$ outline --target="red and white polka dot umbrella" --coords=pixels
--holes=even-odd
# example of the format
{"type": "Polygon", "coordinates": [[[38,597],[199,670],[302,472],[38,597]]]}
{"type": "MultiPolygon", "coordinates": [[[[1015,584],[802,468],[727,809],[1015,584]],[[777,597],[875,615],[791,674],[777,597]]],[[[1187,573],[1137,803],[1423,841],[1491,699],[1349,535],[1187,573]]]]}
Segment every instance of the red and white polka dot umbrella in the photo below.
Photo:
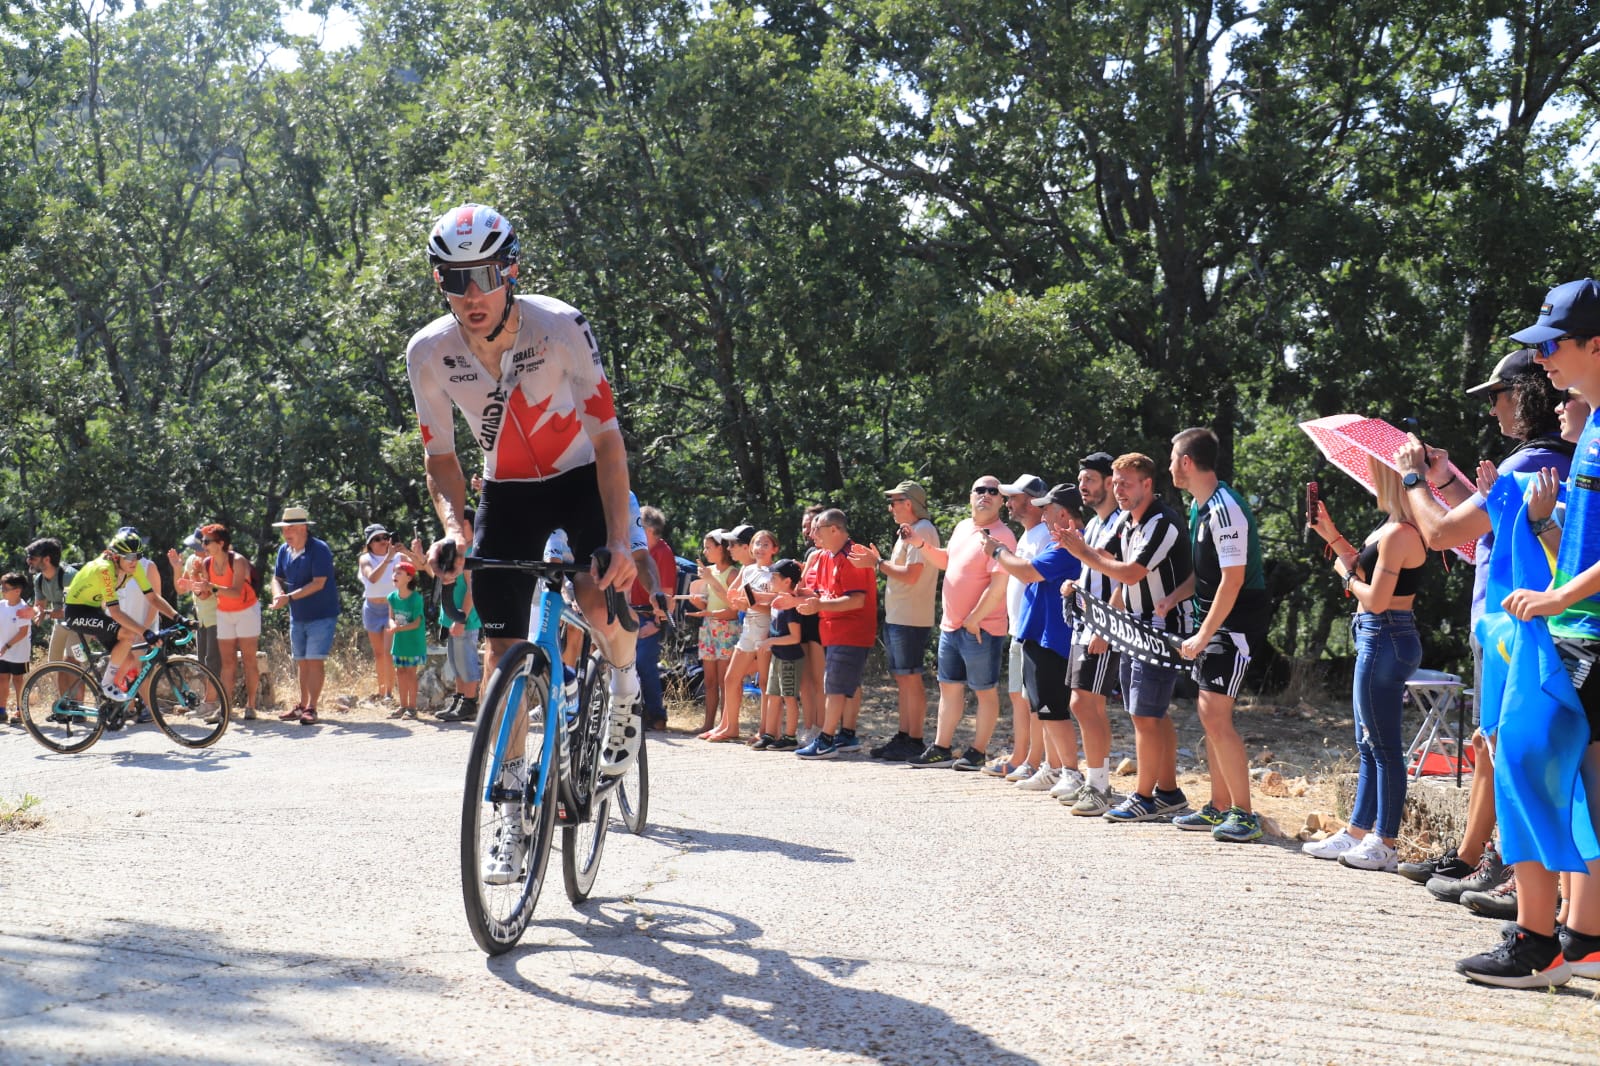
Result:
{"type": "MultiPolygon", "coordinates": [[[[1375,494],[1376,490],[1367,466],[1367,457],[1371,456],[1398,473],[1394,455],[1408,440],[1405,432],[1380,419],[1350,414],[1343,414],[1301,422],[1300,427],[1329,461],[1375,494]]],[[[1453,552],[1470,563],[1475,559],[1476,541],[1454,547],[1453,552]]],[[[1468,487],[1474,483],[1451,463],[1448,468],[1468,487]]],[[[1450,505],[1432,485],[1429,490],[1440,505],[1449,510],[1450,505]]]]}

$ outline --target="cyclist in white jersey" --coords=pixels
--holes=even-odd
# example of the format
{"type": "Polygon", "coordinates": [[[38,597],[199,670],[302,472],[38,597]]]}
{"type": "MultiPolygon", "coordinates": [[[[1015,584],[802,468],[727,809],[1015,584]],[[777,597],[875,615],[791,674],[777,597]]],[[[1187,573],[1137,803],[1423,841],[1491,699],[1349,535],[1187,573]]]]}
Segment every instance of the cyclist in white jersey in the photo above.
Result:
{"type": "MultiPolygon", "coordinates": [[[[577,559],[587,559],[600,546],[610,550],[611,564],[603,576],[592,571],[575,582],[579,607],[598,632],[612,671],[611,723],[602,756],[603,773],[623,774],[636,758],[641,735],[633,635],[616,624],[606,625],[603,588],[630,589],[637,568],[630,550],[627,455],[597,345],[583,314],[550,296],[515,296],[519,245],[511,223],[491,207],[467,203],[440,216],[428,237],[428,258],[449,312],[414,334],[405,359],[425,450],[428,487],[445,535],[429,549],[435,563],[447,543],[457,552],[451,572],[459,572],[470,535],[475,556],[491,559],[540,559],[551,531],[564,528],[577,559]],[[455,446],[454,408],[460,410],[486,459],[475,529],[463,524],[466,482],[455,446]]],[[[527,635],[534,580],[502,571],[472,583],[472,594],[494,659],[527,635]]],[[[522,735],[513,736],[506,770],[520,775],[522,735]]]]}

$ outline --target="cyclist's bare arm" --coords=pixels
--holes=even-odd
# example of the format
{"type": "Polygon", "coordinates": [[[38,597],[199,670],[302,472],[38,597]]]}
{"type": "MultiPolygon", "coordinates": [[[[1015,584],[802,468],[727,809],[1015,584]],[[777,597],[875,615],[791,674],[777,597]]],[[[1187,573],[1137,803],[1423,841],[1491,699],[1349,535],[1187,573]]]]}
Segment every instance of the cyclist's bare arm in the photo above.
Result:
{"type": "Polygon", "coordinates": [[[629,478],[625,445],[619,430],[610,428],[591,437],[596,454],[595,462],[597,482],[606,516],[607,544],[611,554],[611,564],[600,583],[602,588],[615,587],[627,592],[638,573],[630,548],[629,478]]]}
{"type": "MultiPolygon", "coordinates": [[[[459,549],[454,565],[442,576],[449,578],[460,571],[466,547],[469,543],[469,533],[464,520],[466,482],[457,453],[451,452],[442,454],[425,454],[425,466],[428,491],[446,538],[454,539],[459,549]]],[[[437,544],[428,553],[431,562],[437,563],[437,544]]]]}

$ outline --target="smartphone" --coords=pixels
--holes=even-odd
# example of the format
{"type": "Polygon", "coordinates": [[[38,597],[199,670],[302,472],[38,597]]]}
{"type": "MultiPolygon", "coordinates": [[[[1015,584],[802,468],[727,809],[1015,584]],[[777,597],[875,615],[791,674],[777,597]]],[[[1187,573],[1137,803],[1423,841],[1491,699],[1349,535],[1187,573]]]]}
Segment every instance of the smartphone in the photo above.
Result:
{"type": "Polygon", "coordinates": [[[1308,528],[1314,526],[1318,517],[1320,498],[1318,482],[1313,480],[1306,483],[1306,524],[1308,528]]]}

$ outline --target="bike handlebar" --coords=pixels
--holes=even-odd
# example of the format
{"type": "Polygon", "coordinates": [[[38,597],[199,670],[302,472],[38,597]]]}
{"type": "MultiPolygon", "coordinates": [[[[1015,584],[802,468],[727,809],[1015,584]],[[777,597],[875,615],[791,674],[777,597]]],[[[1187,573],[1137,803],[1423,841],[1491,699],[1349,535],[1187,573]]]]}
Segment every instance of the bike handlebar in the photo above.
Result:
{"type": "MultiPolygon", "coordinates": [[[[559,561],[507,560],[488,559],[470,556],[464,560],[464,569],[471,571],[480,570],[511,569],[539,578],[554,580],[566,577],[573,577],[590,572],[590,564],[559,561]]],[[[637,632],[639,623],[627,601],[625,592],[613,587],[604,590],[608,624],[616,623],[629,632],[637,632]]],[[[610,551],[605,548],[596,548],[593,553],[593,562],[602,576],[610,564],[610,551]]]]}

